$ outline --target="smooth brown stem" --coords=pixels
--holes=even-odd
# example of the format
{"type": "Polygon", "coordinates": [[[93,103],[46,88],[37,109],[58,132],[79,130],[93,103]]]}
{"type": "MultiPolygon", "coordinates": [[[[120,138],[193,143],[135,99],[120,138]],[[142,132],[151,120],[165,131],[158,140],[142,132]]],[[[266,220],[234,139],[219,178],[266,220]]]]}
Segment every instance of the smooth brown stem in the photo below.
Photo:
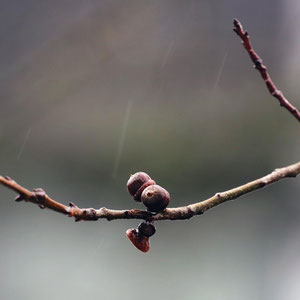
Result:
{"type": "Polygon", "coordinates": [[[196,203],[185,206],[174,208],[167,208],[162,212],[155,214],[147,211],[134,209],[124,210],[114,210],[103,207],[99,209],[89,208],[80,208],[70,202],[69,206],[66,206],[52,199],[41,189],[37,189],[32,192],[21,186],[9,177],[4,177],[0,176],[0,183],[19,194],[16,200],[19,201],[25,201],[37,204],[42,208],[47,208],[55,211],[75,218],[75,221],[85,220],[88,221],[94,221],[100,219],[114,220],[117,219],[142,219],[150,221],[169,220],[179,220],[188,219],[196,215],[200,215],[209,209],[228,201],[238,198],[243,195],[264,187],[285,178],[296,177],[300,172],[300,162],[283,168],[274,170],[273,172],[263,177],[227,191],[215,194],[214,196],[201,202],[196,203]]]}
{"type": "Polygon", "coordinates": [[[271,95],[277,99],[282,107],[286,108],[300,123],[300,113],[295,106],[294,106],[286,99],[281,91],[277,89],[270,76],[265,65],[264,65],[262,60],[259,56],[254,50],[250,42],[250,38],[248,32],[243,30],[242,24],[235,18],[233,22],[234,27],[233,29],[236,33],[241,39],[244,47],[248,53],[253,63],[255,68],[259,71],[271,95]]]}

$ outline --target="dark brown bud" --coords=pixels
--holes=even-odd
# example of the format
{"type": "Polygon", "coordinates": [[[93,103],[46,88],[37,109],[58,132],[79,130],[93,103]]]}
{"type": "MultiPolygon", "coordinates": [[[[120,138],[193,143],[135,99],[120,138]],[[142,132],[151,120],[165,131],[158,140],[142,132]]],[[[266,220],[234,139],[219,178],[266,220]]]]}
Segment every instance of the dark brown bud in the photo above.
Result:
{"type": "Polygon", "coordinates": [[[165,209],[168,205],[170,200],[170,196],[167,190],[158,185],[152,185],[148,187],[142,192],[141,199],[142,203],[146,206],[149,211],[155,212],[159,212],[165,209]]]}
{"type": "Polygon", "coordinates": [[[148,252],[150,248],[149,238],[142,234],[141,235],[137,229],[129,229],[126,231],[126,235],[127,237],[136,248],[143,252],[148,252]]]}
{"type": "Polygon", "coordinates": [[[141,202],[141,195],[144,189],[149,186],[155,184],[155,181],[152,180],[149,175],[143,172],[138,172],[132,175],[131,175],[127,183],[127,189],[130,194],[134,199],[136,201],[141,202]]]}
{"type": "Polygon", "coordinates": [[[155,234],[156,230],[155,226],[151,223],[149,222],[143,222],[139,224],[138,229],[139,233],[147,237],[150,237],[155,234]]]}

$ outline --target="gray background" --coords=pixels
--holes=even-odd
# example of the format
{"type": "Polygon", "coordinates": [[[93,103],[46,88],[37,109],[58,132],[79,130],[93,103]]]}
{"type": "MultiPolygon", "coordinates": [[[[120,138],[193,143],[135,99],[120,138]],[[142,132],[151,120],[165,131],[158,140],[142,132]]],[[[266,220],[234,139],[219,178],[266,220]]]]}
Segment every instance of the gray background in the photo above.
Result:
{"type": "MultiPolygon", "coordinates": [[[[299,26],[300,5],[298,0],[242,1],[238,0],[220,1],[157,1],[78,1],[20,1],[1,1],[0,16],[0,166],[2,175],[9,175],[27,188],[43,187],[52,198],[67,204],[69,200],[82,207],[142,208],[127,195],[125,186],[130,172],[144,170],[170,191],[173,207],[202,200],[216,193],[239,185],[264,175],[276,168],[299,161],[299,124],[270,96],[232,29],[232,18],[239,18],[250,33],[255,48],[263,58],[274,80],[292,102],[299,108],[300,43],[299,26]]],[[[72,219],[25,203],[18,204],[13,201],[14,193],[0,186],[0,299],[83,299],[88,298],[115,299],[273,299],[299,299],[300,252],[300,183],[298,179],[284,181],[230,203],[225,204],[189,221],[158,222],[156,235],[151,239],[151,251],[145,255],[132,247],[124,234],[127,229],[138,225],[138,221],[130,220],[87,222],[74,223],[72,219]]]]}

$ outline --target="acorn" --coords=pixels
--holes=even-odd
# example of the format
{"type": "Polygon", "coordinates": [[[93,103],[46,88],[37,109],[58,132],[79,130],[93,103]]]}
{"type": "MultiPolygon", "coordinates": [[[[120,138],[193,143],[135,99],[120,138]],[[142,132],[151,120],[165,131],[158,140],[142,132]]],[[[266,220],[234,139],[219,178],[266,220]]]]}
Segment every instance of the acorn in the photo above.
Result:
{"type": "Polygon", "coordinates": [[[168,205],[170,200],[170,196],[168,191],[160,186],[155,184],[156,185],[151,185],[144,189],[141,196],[141,202],[147,207],[148,211],[155,212],[159,212],[164,210],[168,205]]]}
{"type": "Polygon", "coordinates": [[[141,202],[141,195],[144,189],[151,185],[153,185],[155,184],[155,180],[154,182],[149,175],[143,172],[138,172],[132,175],[131,175],[127,183],[127,189],[130,194],[134,199],[135,201],[140,202],[141,202]]]}

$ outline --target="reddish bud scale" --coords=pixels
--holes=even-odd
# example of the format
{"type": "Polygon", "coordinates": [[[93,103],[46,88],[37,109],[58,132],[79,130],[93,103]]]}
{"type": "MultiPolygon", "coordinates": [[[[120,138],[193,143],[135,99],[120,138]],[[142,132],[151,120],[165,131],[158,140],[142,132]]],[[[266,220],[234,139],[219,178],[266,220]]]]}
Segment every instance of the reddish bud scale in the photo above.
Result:
{"type": "Polygon", "coordinates": [[[150,249],[150,245],[149,238],[139,233],[140,232],[136,229],[128,229],[126,232],[126,236],[137,249],[145,253],[149,251],[150,249]]]}

